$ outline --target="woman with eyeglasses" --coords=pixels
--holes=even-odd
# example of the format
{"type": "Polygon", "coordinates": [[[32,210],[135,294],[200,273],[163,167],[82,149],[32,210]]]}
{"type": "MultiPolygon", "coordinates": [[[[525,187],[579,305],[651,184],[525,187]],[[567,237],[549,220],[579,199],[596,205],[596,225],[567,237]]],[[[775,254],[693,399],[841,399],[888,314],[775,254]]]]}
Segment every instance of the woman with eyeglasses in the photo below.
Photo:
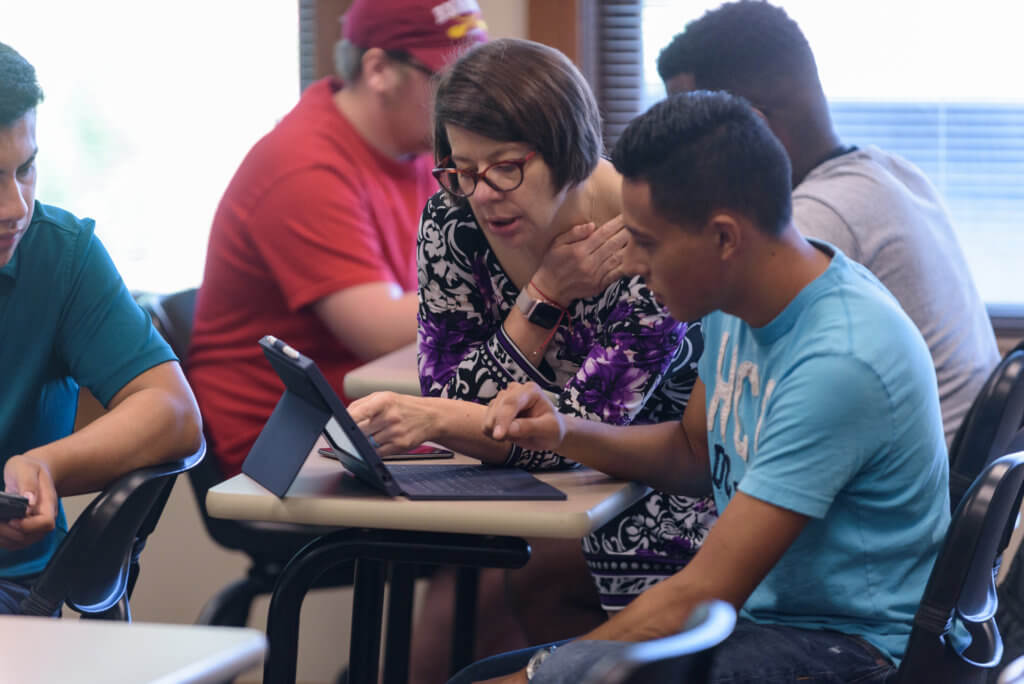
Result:
{"type": "MultiPolygon", "coordinates": [[[[360,427],[379,444],[381,454],[402,453],[428,439],[493,463],[535,469],[573,467],[557,453],[529,450],[483,436],[482,423],[486,403],[510,382],[535,382],[558,398],[560,411],[610,423],[657,422],[680,417],[694,381],[702,342],[698,326],[673,321],[640,278],[627,276],[628,234],[620,218],[620,177],[602,156],[601,120],[594,97],[579,71],[559,51],[525,40],[497,40],[473,48],[440,75],[435,105],[435,175],[441,187],[424,209],[418,237],[419,309],[419,369],[423,398],[379,393],[351,403],[350,410],[360,427]]],[[[583,550],[605,609],[615,611],[653,583],[675,572],[693,555],[715,516],[711,500],[669,496],[654,492],[584,541],[583,550]]],[[[528,598],[543,603],[546,590],[565,592],[565,587],[536,586],[528,598]]],[[[585,623],[566,634],[528,634],[538,642],[583,632],[585,623]]]]}

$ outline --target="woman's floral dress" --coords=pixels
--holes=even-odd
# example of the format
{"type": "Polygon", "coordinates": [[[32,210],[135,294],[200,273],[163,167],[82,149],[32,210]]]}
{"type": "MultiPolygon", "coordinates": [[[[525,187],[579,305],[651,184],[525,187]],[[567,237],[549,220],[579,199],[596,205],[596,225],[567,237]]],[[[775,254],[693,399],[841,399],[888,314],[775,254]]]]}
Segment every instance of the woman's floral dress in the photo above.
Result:
{"type": "MultiPolygon", "coordinates": [[[[614,424],[645,423],[679,420],[696,378],[697,361],[704,345],[698,323],[687,326],[672,319],[639,277],[624,278],[591,299],[575,301],[557,329],[539,365],[535,366],[505,333],[502,326],[519,292],[498,261],[468,206],[451,203],[441,192],[430,198],[422,217],[418,238],[419,315],[419,373],[423,395],[447,397],[486,403],[509,383],[533,381],[556,396],[560,412],[614,424]]],[[[670,496],[655,490],[583,540],[583,551],[606,610],[618,610],[647,588],[678,570],[690,560],[716,517],[711,499],[670,496]]],[[[525,450],[513,446],[505,463],[530,469],[557,469],[577,466],[554,452],[525,450]]]]}

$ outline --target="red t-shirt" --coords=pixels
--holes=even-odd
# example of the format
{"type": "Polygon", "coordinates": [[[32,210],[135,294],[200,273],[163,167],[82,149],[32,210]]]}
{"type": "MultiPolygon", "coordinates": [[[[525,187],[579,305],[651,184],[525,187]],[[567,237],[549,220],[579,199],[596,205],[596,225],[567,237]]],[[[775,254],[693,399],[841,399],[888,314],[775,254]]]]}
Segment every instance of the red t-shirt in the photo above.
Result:
{"type": "Polygon", "coordinates": [[[340,396],[344,375],[361,362],[340,344],[309,306],[323,297],[352,286],[375,282],[394,282],[408,292],[416,289],[416,233],[421,210],[436,187],[430,173],[432,162],[428,154],[403,163],[383,155],[368,145],[335,106],[333,98],[341,83],[329,77],[309,86],[294,109],[248,153],[219,203],[211,229],[203,283],[199,290],[192,342],[186,368],[200,406],[210,442],[225,475],[235,475],[281,395],[283,386],[256,343],[265,334],[274,334],[316,361],[340,396]]]}

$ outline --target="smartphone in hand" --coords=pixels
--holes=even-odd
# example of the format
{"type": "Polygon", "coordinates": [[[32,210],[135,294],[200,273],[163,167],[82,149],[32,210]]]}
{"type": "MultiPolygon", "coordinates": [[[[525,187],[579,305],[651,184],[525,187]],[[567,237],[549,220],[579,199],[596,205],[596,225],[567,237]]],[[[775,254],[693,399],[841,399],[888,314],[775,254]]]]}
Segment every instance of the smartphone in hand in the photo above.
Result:
{"type": "Polygon", "coordinates": [[[26,515],[28,504],[28,499],[22,496],[8,493],[0,492],[0,521],[7,521],[18,518],[22,518],[26,515]]]}
{"type": "MultiPolygon", "coordinates": [[[[444,448],[426,444],[424,444],[404,452],[381,457],[383,461],[404,460],[425,460],[446,459],[453,458],[454,455],[452,451],[444,448]]],[[[331,447],[318,449],[318,453],[323,456],[330,458],[338,458],[335,452],[331,447]]]]}

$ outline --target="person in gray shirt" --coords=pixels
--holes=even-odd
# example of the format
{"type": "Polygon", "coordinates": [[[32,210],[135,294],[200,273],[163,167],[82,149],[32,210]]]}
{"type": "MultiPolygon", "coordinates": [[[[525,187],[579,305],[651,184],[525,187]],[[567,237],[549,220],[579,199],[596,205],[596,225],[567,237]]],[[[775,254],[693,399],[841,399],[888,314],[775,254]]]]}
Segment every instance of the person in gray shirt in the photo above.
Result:
{"type": "Polygon", "coordinates": [[[993,330],[944,206],[934,187],[919,169],[907,161],[872,146],[860,149],[842,144],[836,135],[811,48],[798,25],[780,8],[763,2],[741,0],[712,10],[687,25],[658,56],[658,70],[669,95],[694,90],[724,90],[745,98],[760,111],[792,159],[794,222],[803,234],[830,242],[874,273],[896,298],[919,329],[930,350],[936,370],[946,440],[948,445],[999,357],[993,330]]]}

